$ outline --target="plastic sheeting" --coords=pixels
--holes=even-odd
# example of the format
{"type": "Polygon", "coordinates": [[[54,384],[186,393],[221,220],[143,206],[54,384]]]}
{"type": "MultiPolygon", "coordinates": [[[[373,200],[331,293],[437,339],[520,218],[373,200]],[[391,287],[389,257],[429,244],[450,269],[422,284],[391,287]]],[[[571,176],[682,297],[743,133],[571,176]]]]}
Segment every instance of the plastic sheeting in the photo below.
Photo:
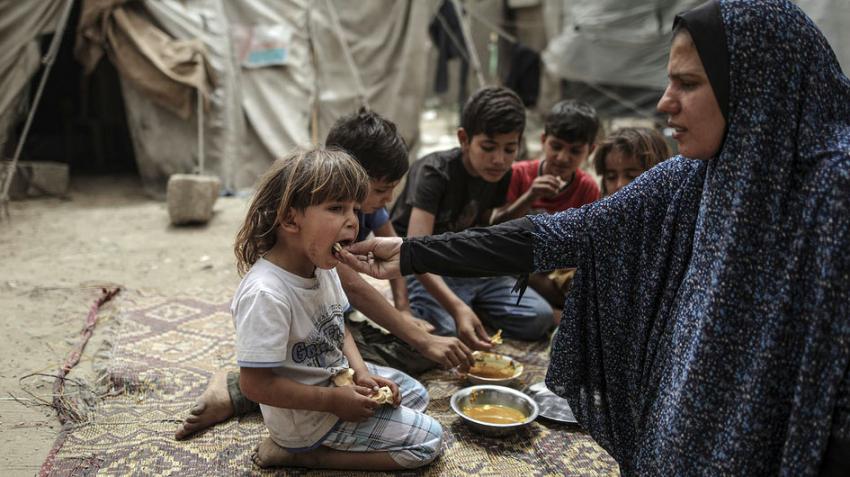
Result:
{"type": "MultiPolygon", "coordinates": [[[[229,35],[229,25],[225,17],[221,0],[145,0],[144,5],[147,13],[159,27],[173,37],[180,40],[199,39],[204,44],[208,66],[215,78],[215,85],[209,96],[209,109],[204,116],[204,173],[220,176],[225,187],[234,188],[234,171],[239,160],[240,144],[244,137],[238,67],[234,64],[229,35]]],[[[195,172],[198,163],[197,118],[195,114],[187,121],[154,103],[122,77],[122,88],[125,100],[128,121],[139,171],[147,191],[155,196],[163,196],[167,179],[171,174],[195,172]]]]}
{"type": "Polygon", "coordinates": [[[575,81],[657,89],[663,89],[666,83],[666,62],[669,50],[670,33],[674,16],[679,12],[700,4],[703,0],[668,0],[658,1],[636,0],[564,0],[562,8],[562,23],[559,36],[553,39],[543,53],[543,58],[547,68],[560,77],[575,81]]]}
{"type": "MultiPolygon", "coordinates": [[[[237,170],[233,171],[234,187],[239,189],[252,185],[254,181],[270,164],[275,158],[280,157],[295,147],[306,147],[311,144],[310,129],[310,120],[316,85],[315,72],[311,56],[309,39],[310,33],[309,0],[285,0],[270,2],[254,0],[225,1],[224,6],[231,30],[256,26],[284,26],[292,31],[285,65],[260,68],[241,68],[241,104],[246,122],[246,139],[237,170]]],[[[240,62],[241,52],[237,51],[235,61],[240,62]]]]}
{"type": "Polygon", "coordinates": [[[41,54],[38,40],[39,36],[54,30],[64,4],[60,1],[25,2],[3,1],[0,5],[0,37],[2,44],[0,51],[0,112],[0,152],[4,148],[9,137],[9,130],[26,110],[26,95],[21,93],[28,87],[30,79],[40,66],[41,54]]]}
{"type": "MultiPolygon", "coordinates": [[[[211,95],[211,110],[205,122],[205,145],[207,170],[222,177],[225,188],[232,191],[250,187],[274,159],[297,147],[306,147],[315,142],[321,142],[335,119],[362,106],[353,75],[343,55],[343,48],[329,18],[328,2],[299,0],[268,2],[257,0],[145,0],[145,6],[160,27],[176,38],[200,38],[206,47],[217,84],[211,95]],[[280,29],[291,32],[273,52],[286,60],[264,67],[243,68],[246,29],[280,29]],[[314,104],[318,115],[313,118],[314,104]]],[[[343,36],[351,53],[370,108],[395,122],[408,143],[415,143],[426,86],[427,25],[437,5],[437,0],[398,2],[391,0],[374,0],[367,3],[329,2],[337,11],[343,36]]],[[[169,174],[191,171],[196,159],[196,118],[185,122],[149,102],[127,82],[123,82],[129,122],[140,171],[149,190],[158,194],[169,174]]]]}
{"type": "MultiPolygon", "coordinates": [[[[666,84],[666,64],[669,51],[671,28],[675,14],[701,4],[704,0],[549,0],[547,9],[560,12],[560,34],[552,39],[543,54],[544,63],[551,72],[564,79],[589,83],[648,88],[662,90],[666,84]]],[[[796,0],[797,4],[818,24],[835,50],[845,72],[850,61],[850,4],[845,0],[796,0]]]]}
{"type": "Polygon", "coordinates": [[[319,92],[319,122],[318,135],[321,142],[336,118],[357,109],[360,105],[351,72],[341,54],[341,45],[332,30],[327,9],[329,4],[335,6],[342,28],[342,35],[347,42],[365,89],[366,99],[371,109],[394,121],[409,145],[418,139],[420,114],[426,92],[427,82],[428,26],[439,5],[436,0],[422,1],[372,0],[368,2],[331,1],[315,1],[311,26],[319,92]]]}

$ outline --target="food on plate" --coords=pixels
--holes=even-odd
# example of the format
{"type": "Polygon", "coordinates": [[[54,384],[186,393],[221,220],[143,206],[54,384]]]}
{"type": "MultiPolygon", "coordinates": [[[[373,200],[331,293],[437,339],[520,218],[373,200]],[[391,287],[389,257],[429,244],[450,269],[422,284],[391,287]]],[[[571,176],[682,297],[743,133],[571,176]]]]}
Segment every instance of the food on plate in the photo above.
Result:
{"type": "Polygon", "coordinates": [[[462,408],[462,412],[469,417],[476,420],[496,424],[514,424],[524,422],[527,416],[520,410],[500,404],[471,404],[462,408]]]}
{"type": "Polygon", "coordinates": [[[477,352],[473,353],[475,361],[474,365],[469,369],[468,373],[479,377],[488,378],[504,379],[513,377],[517,371],[517,367],[515,363],[512,359],[493,353],[485,353],[477,352]]]}

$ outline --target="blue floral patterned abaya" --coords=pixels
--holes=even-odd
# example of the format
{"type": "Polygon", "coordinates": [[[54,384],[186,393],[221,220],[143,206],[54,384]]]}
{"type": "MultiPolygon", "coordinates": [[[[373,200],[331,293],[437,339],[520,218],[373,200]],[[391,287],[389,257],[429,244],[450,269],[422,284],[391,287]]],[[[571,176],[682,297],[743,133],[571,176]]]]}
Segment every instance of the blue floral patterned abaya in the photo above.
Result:
{"type": "Polygon", "coordinates": [[[619,461],[623,473],[645,475],[816,475],[830,435],[850,439],[850,113],[850,85],[822,34],[796,6],[785,1],[729,1],[719,3],[729,60],[729,97],[726,138],[718,157],[705,161],[676,157],[657,166],[609,199],[553,216],[535,216],[534,261],[537,270],[579,267],[554,344],[546,384],[568,400],[583,426],[619,461]]]}

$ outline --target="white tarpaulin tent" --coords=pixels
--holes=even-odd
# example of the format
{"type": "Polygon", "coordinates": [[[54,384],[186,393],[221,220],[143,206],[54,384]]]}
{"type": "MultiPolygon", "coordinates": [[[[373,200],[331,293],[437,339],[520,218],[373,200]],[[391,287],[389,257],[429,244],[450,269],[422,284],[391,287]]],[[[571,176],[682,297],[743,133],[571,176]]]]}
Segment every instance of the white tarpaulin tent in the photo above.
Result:
{"type": "MultiPolygon", "coordinates": [[[[228,190],[250,187],[273,160],[295,147],[322,141],[334,119],[365,104],[394,121],[408,142],[416,142],[419,116],[426,91],[427,25],[437,2],[384,0],[356,3],[333,1],[296,1],[150,0],[143,2],[152,19],[175,39],[200,38],[206,47],[209,67],[213,70],[216,85],[211,94],[211,108],[206,117],[205,139],[206,163],[211,172],[219,175],[228,190]],[[265,33],[275,40],[276,56],[269,65],[245,66],[247,56],[268,54],[268,44],[254,46],[243,41],[247,30],[248,36],[265,33]],[[339,19],[337,31],[331,19],[331,7],[339,19]],[[344,52],[350,51],[353,65],[346,62],[344,52]],[[362,84],[363,98],[355,85],[362,84]],[[269,30],[283,34],[268,35],[269,30]]],[[[127,82],[123,82],[128,118],[142,178],[160,182],[172,173],[190,171],[195,161],[195,119],[186,122],[154,104],[127,82]]]]}
{"type": "Polygon", "coordinates": [[[59,1],[20,2],[4,1],[0,3],[0,151],[7,141],[9,128],[21,115],[25,107],[27,99],[23,93],[29,85],[30,79],[40,66],[41,54],[38,40],[40,36],[53,31],[64,4],[59,1]]]}
{"type": "MultiPolygon", "coordinates": [[[[321,142],[335,119],[364,105],[393,120],[409,143],[417,141],[419,118],[427,84],[428,25],[439,0],[417,1],[374,0],[354,3],[335,0],[283,0],[272,2],[257,0],[87,0],[82,3],[83,17],[87,9],[99,12],[93,27],[104,31],[88,31],[86,38],[113,42],[102,49],[113,56],[123,51],[165,61],[192,48],[191,43],[199,41],[202,56],[179,58],[162,68],[162,78],[177,76],[198,60],[209,73],[210,90],[201,92],[207,105],[203,130],[205,172],[220,176],[227,190],[249,188],[273,160],[294,148],[321,142]],[[174,44],[157,43],[159,31],[173,38],[174,44]],[[150,53],[151,45],[167,50],[150,53]],[[146,20],[152,28],[143,28],[146,20]]],[[[169,175],[194,171],[198,165],[197,114],[182,117],[174,112],[183,106],[163,107],[162,97],[152,100],[150,91],[142,91],[129,68],[118,65],[128,123],[140,175],[150,193],[161,195],[169,175]]],[[[4,136],[13,120],[21,120],[19,102],[40,61],[38,37],[55,26],[62,0],[42,0],[35,2],[2,2],[0,24],[2,51],[0,55],[0,99],[4,136]]]]}
{"type": "MultiPolygon", "coordinates": [[[[702,0],[546,0],[544,7],[547,11],[545,16],[550,40],[542,55],[544,63],[549,72],[560,78],[587,83],[605,95],[612,85],[640,88],[660,93],[666,85],[666,64],[675,14],[701,4],[702,0]]],[[[846,0],[796,0],[797,4],[818,24],[834,49],[846,74],[850,64],[850,3],[846,0]]]]}
{"type": "MultiPolygon", "coordinates": [[[[430,65],[428,29],[441,0],[374,0],[351,2],[336,0],[82,0],[78,5],[131,8],[135,21],[146,21],[177,43],[197,43],[210,88],[201,92],[207,106],[202,129],[206,172],[220,176],[226,189],[233,191],[251,186],[273,159],[296,147],[321,142],[334,119],[365,104],[394,121],[409,143],[416,144],[421,109],[428,92],[430,65]]],[[[512,20],[505,19],[505,4],[520,20],[514,25],[517,38],[541,52],[549,77],[586,83],[622,103],[630,98],[610,94],[612,86],[642,90],[650,110],[666,81],[665,67],[673,16],[700,0],[507,0],[467,0],[462,2],[474,15],[470,25],[478,56],[485,59],[494,30],[489,24],[510,28],[512,20]]],[[[182,117],[154,100],[129,79],[122,77],[122,92],[138,170],[148,190],[160,196],[170,174],[192,172],[198,167],[197,116],[193,110],[182,117]]],[[[54,29],[63,0],[40,0],[23,2],[1,1],[0,11],[0,144],[5,143],[12,120],[21,121],[22,105],[30,104],[26,91],[40,60],[39,36],[54,29]]],[[[818,23],[830,41],[846,72],[850,61],[850,4],[845,0],[800,0],[796,2],[818,23]]],[[[469,84],[478,87],[473,74],[469,84]]]]}

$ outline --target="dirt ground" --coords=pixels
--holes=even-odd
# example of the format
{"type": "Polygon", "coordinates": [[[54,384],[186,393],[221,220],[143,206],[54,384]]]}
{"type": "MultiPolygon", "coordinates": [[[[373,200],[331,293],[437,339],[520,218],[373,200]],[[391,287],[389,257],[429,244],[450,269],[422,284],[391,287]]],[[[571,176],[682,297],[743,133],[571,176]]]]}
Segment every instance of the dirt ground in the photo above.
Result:
{"type": "MultiPolygon", "coordinates": [[[[73,177],[67,199],[43,198],[10,202],[10,218],[0,220],[0,340],[0,433],[0,476],[30,476],[39,471],[61,428],[54,409],[44,404],[52,400],[53,377],[79,340],[87,314],[104,286],[120,286],[129,289],[156,289],[174,293],[199,289],[232,290],[239,284],[231,245],[248,205],[248,198],[222,197],[216,202],[214,216],[206,226],[171,227],[165,203],[146,197],[137,176],[99,177],[73,177]]],[[[98,375],[93,365],[97,352],[106,348],[113,308],[108,304],[100,311],[97,325],[79,363],[69,376],[84,386],[66,385],[66,395],[86,397],[98,375]]],[[[451,113],[423,113],[420,157],[428,152],[456,146],[451,113]]],[[[531,157],[539,152],[540,125],[532,124],[527,146],[531,157]]]]}
{"type": "MultiPolygon", "coordinates": [[[[10,218],[0,221],[0,358],[0,454],[0,476],[34,475],[45,459],[61,427],[54,410],[42,403],[51,401],[54,376],[79,339],[88,311],[103,286],[117,285],[131,289],[147,288],[176,291],[204,288],[234,287],[238,283],[231,246],[247,205],[245,198],[218,198],[213,219],[204,226],[177,228],[170,225],[165,204],[145,197],[137,177],[72,177],[69,199],[45,198],[11,202],[10,218]]],[[[96,376],[91,366],[94,353],[103,345],[104,329],[109,327],[110,308],[107,304],[74,376],[86,383],[96,376]]],[[[69,393],[81,388],[69,386],[69,393]]]]}

